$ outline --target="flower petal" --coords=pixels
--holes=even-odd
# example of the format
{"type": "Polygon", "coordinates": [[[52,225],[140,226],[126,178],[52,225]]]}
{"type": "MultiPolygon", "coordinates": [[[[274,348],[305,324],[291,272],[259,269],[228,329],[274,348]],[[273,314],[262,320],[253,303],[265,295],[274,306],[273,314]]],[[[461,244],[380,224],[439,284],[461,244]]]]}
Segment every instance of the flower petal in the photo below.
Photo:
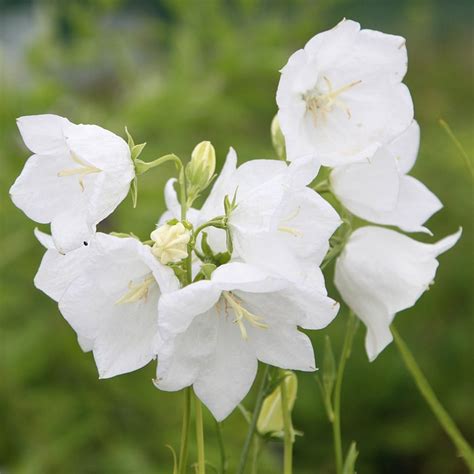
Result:
{"type": "Polygon", "coordinates": [[[65,118],[56,115],[48,114],[40,115],[24,116],[17,119],[17,125],[22,136],[24,143],[33,153],[40,154],[48,154],[67,153],[67,148],[64,134],[64,130],[74,125],[65,118]]]}
{"type": "Polygon", "coordinates": [[[217,322],[217,336],[214,353],[203,367],[194,385],[195,393],[211,412],[218,422],[227,417],[242,400],[249,391],[257,372],[257,359],[253,351],[230,320],[220,317],[217,322]]]}
{"type": "Polygon", "coordinates": [[[420,143],[420,128],[417,122],[413,120],[410,126],[402,133],[388,144],[387,147],[389,150],[397,160],[399,168],[401,173],[406,174],[411,171],[416,161],[420,143]]]}

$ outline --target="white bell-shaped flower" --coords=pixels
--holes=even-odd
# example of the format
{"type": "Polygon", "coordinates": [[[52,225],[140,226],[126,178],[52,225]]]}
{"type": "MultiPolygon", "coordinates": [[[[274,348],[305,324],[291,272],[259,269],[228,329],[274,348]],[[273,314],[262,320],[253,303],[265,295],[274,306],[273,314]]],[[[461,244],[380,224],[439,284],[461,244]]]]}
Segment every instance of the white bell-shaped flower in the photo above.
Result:
{"type": "Polygon", "coordinates": [[[404,38],[370,30],[361,30],[359,24],[350,20],[344,20],[332,29],[316,35],[301,49],[295,52],[281,71],[281,77],[277,92],[278,116],[285,139],[287,155],[290,160],[311,157],[317,158],[321,164],[333,167],[371,157],[377,148],[391,140],[408,127],[413,118],[413,104],[408,90],[402,81],[407,69],[407,54],[404,38]]]}
{"type": "Polygon", "coordinates": [[[304,285],[295,285],[248,264],[234,262],[218,267],[209,280],[199,281],[176,291],[162,295],[159,304],[159,318],[158,323],[162,341],[158,348],[159,363],[155,385],[162,390],[173,391],[192,385],[196,394],[209,409],[217,420],[222,420],[232,411],[248,392],[256,376],[258,360],[282,368],[306,371],[314,371],[316,367],[310,339],[296,328],[321,329],[330,323],[337,313],[339,305],[327,296],[324,288],[317,279],[304,285]]]}
{"type": "Polygon", "coordinates": [[[438,265],[437,257],[454,246],[460,237],[461,230],[433,244],[421,243],[395,231],[379,227],[368,226],[357,229],[350,237],[336,263],[335,270],[335,284],[344,301],[364,323],[367,328],[365,345],[369,359],[373,361],[392,340],[390,326],[397,312],[412,307],[433,282],[438,265]]]}
{"type": "MultiPolygon", "coordinates": [[[[319,265],[327,252],[329,238],[341,222],[339,216],[326,200],[307,186],[315,178],[319,165],[313,160],[301,160],[288,166],[285,162],[274,160],[253,160],[245,163],[237,168],[237,157],[235,151],[231,148],[224,166],[199,214],[199,222],[205,222],[224,213],[224,198],[235,199],[235,208],[230,214],[228,222],[234,246],[234,257],[278,273],[292,279],[302,276],[307,268],[319,265]]],[[[225,233],[218,229],[210,229],[209,234],[209,242],[216,251],[225,251],[225,233]]]]}
{"type": "Polygon", "coordinates": [[[163,292],[176,290],[179,284],[171,269],[162,265],[153,255],[150,247],[144,245],[134,238],[121,238],[99,233],[92,238],[88,246],[83,246],[64,255],[58,252],[49,236],[41,233],[37,235],[47,249],[35,278],[35,286],[58,302],[61,313],[76,332],[82,349],[86,351],[92,350],[100,378],[108,378],[139,369],[155,358],[155,349],[158,339],[158,300],[163,292]]]}
{"type": "Polygon", "coordinates": [[[372,157],[365,161],[337,167],[333,169],[330,175],[330,185],[333,192],[344,206],[352,213],[370,222],[380,224],[396,226],[407,232],[430,232],[423,224],[435,213],[441,209],[442,205],[438,198],[420,181],[410,176],[406,175],[411,169],[416,160],[420,138],[420,131],[417,122],[413,121],[409,128],[394,140],[384,147],[378,149],[372,157]]]}
{"type": "Polygon", "coordinates": [[[34,154],[28,159],[22,172],[10,189],[12,200],[28,217],[39,223],[51,223],[51,231],[56,247],[64,253],[81,246],[84,242],[88,242],[95,230],[96,225],[111,213],[127,195],[134,173],[134,169],[129,147],[124,140],[111,132],[94,125],[75,125],[64,118],[54,115],[21,116],[17,121],[20,132],[26,145],[34,154]]]}

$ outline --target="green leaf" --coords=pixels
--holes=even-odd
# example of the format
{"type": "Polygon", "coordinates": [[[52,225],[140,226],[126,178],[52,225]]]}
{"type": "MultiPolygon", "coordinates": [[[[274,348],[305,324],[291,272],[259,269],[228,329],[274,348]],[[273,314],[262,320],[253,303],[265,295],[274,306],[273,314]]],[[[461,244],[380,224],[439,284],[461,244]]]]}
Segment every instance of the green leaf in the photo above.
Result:
{"type": "Polygon", "coordinates": [[[355,474],[355,464],[359,453],[358,452],[356,447],[356,443],[353,441],[350,446],[344,463],[343,470],[343,474],[355,474]]]}
{"type": "MultiPolygon", "coordinates": [[[[281,395],[280,384],[265,398],[257,423],[257,430],[262,435],[271,434],[277,437],[284,431],[283,413],[281,403],[281,395]]],[[[284,376],[280,383],[283,383],[285,384],[288,396],[288,404],[290,412],[293,408],[297,394],[297,388],[298,384],[296,375],[290,371],[286,371],[284,376]]]]}

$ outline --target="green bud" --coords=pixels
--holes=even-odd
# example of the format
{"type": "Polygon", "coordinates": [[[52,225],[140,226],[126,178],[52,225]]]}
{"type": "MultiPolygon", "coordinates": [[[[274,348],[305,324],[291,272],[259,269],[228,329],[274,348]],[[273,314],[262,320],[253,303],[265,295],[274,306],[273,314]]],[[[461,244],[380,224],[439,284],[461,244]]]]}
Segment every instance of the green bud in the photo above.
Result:
{"type": "Polygon", "coordinates": [[[208,141],[203,141],[196,146],[193,151],[191,156],[191,160],[186,167],[186,176],[188,183],[188,195],[190,200],[194,200],[199,194],[203,190],[210,184],[214,176],[216,161],[215,150],[212,144],[208,141]]]}
{"type": "MultiPolygon", "coordinates": [[[[280,384],[264,399],[261,411],[258,418],[257,425],[257,429],[260,434],[281,437],[284,430],[284,425],[281,398],[280,384]]],[[[288,401],[288,406],[291,413],[297,396],[297,388],[298,384],[296,375],[290,371],[286,371],[283,380],[279,383],[285,384],[288,401]]]]}
{"type": "Polygon", "coordinates": [[[282,160],[286,160],[286,154],[285,141],[284,136],[281,130],[278,118],[276,114],[272,121],[271,126],[271,133],[272,143],[278,158],[282,160]]]}

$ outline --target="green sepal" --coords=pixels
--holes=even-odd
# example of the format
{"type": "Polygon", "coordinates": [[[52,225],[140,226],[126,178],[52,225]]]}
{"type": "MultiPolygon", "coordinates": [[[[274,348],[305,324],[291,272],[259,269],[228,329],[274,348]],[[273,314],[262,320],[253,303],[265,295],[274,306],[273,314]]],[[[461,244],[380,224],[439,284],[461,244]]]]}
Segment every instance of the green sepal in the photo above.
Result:
{"type": "Polygon", "coordinates": [[[143,143],[135,145],[131,148],[131,157],[134,162],[135,162],[138,157],[139,157],[143,150],[146,145],[146,142],[143,143]]]}
{"type": "Polygon", "coordinates": [[[138,180],[136,174],[133,179],[131,184],[130,193],[131,195],[133,208],[136,208],[138,199],[138,180]]]}

